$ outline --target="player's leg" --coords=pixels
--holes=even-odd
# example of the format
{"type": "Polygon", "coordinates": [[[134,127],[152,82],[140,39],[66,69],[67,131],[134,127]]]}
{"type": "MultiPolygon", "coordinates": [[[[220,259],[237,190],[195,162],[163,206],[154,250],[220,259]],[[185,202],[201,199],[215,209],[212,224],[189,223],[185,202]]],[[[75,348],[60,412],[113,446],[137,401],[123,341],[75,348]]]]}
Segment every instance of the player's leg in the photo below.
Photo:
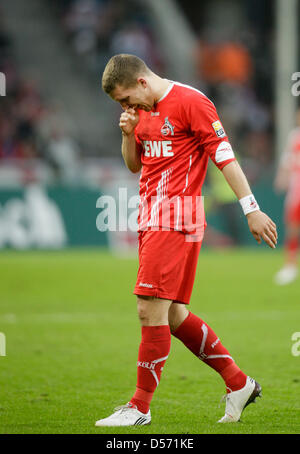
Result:
{"type": "Polygon", "coordinates": [[[179,304],[174,302],[169,309],[169,321],[171,332],[173,335],[183,342],[186,347],[200,359],[220,374],[224,381],[227,389],[225,416],[218,422],[235,422],[239,420],[242,412],[247,405],[255,400],[256,397],[261,395],[261,389],[260,385],[241,371],[232,358],[227,350],[222,344],[220,340],[214,332],[205,322],[195,315],[188,311],[184,304],[179,304]]]}
{"type": "Polygon", "coordinates": [[[141,326],[155,326],[168,325],[168,321],[169,309],[173,301],[167,299],[157,298],[153,296],[141,295],[137,295],[137,310],[139,319],[141,326]]]}
{"type": "Polygon", "coordinates": [[[138,354],[137,371],[137,383],[135,393],[130,401],[131,404],[136,406],[139,411],[143,413],[147,413],[154,393],[160,381],[162,371],[169,354],[171,343],[171,337],[170,328],[168,322],[168,314],[172,301],[148,296],[137,296],[138,312],[141,325],[141,341],[138,354]]]}
{"type": "Polygon", "coordinates": [[[184,343],[185,346],[190,350],[201,360],[220,374],[224,381],[226,386],[227,392],[230,392],[238,390],[245,386],[247,377],[236,364],[226,348],[222,344],[220,340],[213,330],[201,319],[193,313],[188,311],[185,305],[173,303],[169,311],[169,322],[172,334],[184,343]]]}
{"type": "Polygon", "coordinates": [[[133,425],[148,424],[151,419],[149,407],[154,392],[160,380],[162,370],[169,353],[171,341],[171,335],[168,323],[168,310],[177,291],[176,285],[177,281],[173,279],[180,274],[182,258],[186,252],[180,248],[184,242],[185,236],[179,232],[147,230],[139,234],[139,268],[134,293],[137,297],[137,303],[138,313],[141,325],[141,341],[138,354],[137,373],[137,385],[136,390],[130,402],[121,408],[117,413],[106,419],[98,421],[96,425],[133,425]]]}
{"type": "Polygon", "coordinates": [[[172,303],[171,300],[162,299],[151,296],[142,295],[137,297],[137,304],[138,314],[141,326],[141,340],[139,348],[137,366],[137,383],[135,392],[132,398],[127,404],[117,408],[115,412],[109,417],[96,422],[96,426],[120,426],[143,425],[150,424],[151,420],[150,405],[153,395],[160,381],[162,371],[169,354],[171,343],[171,337],[170,328],[168,322],[168,316],[169,308],[172,303]]]}
{"type": "Polygon", "coordinates": [[[294,196],[288,196],[285,208],[285,238],[284,245],[285,261],[283,266],[276,274],[274,280],[279,285],[285,285],[291,283],[297,278],[298,272],[297,258],[299,249],[300,223],[300,200],[294,196]]]}
{"type": "Polygon", "coordinates": [[[220,373],[225,382],[229,392],[242,388],[246,384],[247,376],[238,367],[234,362],[232,358],[212,329],[202,320],[187,309],[191,295],[195,277],[198,258],[201,246],[201,242],[193,242],[186,246],[185,262],[182,265],[184,271],[182,277],[182,283],[178,295],[177,301],[173,302],[169,310],[169,323],[172,334],[180,340],[200,359],[220,373]]]}
{"type": "Polygon", "coordinates": [[[287,233],[285,243],[285,252],[286,256],[285,259],[285,263],[289,265],[297,266],[297,259],[299,247],[299,245],[300,225],[295,223],[288,226],[287,227],[287,233]]]}

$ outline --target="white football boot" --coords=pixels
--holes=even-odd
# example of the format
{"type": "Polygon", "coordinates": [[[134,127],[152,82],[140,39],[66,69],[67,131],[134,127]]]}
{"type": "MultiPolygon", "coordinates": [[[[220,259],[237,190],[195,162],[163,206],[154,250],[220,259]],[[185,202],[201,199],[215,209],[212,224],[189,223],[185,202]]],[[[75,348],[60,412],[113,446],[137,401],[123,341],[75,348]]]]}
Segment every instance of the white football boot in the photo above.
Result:
{"type": "Polygon", "coordinates": [[[298,269],[296,265],[285,265],[282,269],[278,271],[274,278],[275,283],[279,285],[286,285],[294,281],[297,277],[298,273],[298,269]]]}
{"type": "Polygon", "coordinates": [[[245,386],[242,389],[228,393],[224,398],[226,401],[225,415],[217,423],[227,423],[238,422],[242,413],[246,406],[255,401],[256,397],[261,397],[261,392],[262,388],[256,381],[248,376],[245,386]]]}
{"type": "Polygon", "coordinates": [[[149,409],[147,414],[141,413],[143,412],[138,411],[137,407],[129,403],[125,404],[127,405],[123,405],[116,408],[113,414],[106,418],[96,421],[95,426],[99,427],[100,426],[105,427],[112,426],[110,427],[123,426],[148,425],[151,423],[151,414],[149,409]]]}

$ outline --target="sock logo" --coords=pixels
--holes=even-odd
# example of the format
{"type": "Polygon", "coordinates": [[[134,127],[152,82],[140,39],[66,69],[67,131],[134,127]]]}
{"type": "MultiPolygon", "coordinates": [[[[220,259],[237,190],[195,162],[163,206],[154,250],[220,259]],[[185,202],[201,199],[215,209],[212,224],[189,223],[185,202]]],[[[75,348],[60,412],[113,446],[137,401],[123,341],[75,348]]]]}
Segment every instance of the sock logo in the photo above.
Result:
{"type": "MultiPolygon", "coordinates": [[[[214,355],[208,354],[208,355],[204,352],[208,335],[208,327],[203,323],[201,327],[202,333],[203,331],[203,336],[198,356],[199,359],[204,360],[209,359],[224,358],[228,358],[232,360],[233,362],[233,358],[230,355],[226,354],[218,354],[214,355]]],[[[213,349],[214,348],[220,340],[217,337],[217,340],[211,345],[213,349]]]]}
{"type": "MultiPolygon", "coordinates": [[[[167,354],[167,356],[154,360],[150,362],[144,361],[138,361],[136,366],[148,369],[154,377],[157,387],[159,383],[159,379],[155,370],[156,364],[161,363],[159,362],[164,362],[167,360],[168,356],[167,354]]],[[[162,369],[162,367],[160,371],[161,373],[162,369]]]]}
{"type": "Polygon", "coordinates": [[[155,366],[156,364],[152,362],[151,363],[147,362],[138,361],[137,364],[138,367],[147,368],[145,369],[154,370],[155,368],[155,366]]]}
{"type": "Polygon", "coordinates": [[[214,348],[217,344],[217,343],[221,341],[219,340],[221,339],[217,338],[216,341],[211,344],[211,348],[214,348]]]}
{"type": "Polygon", "coordinates": [[[198,355],[199,359],[204,360],[209,356],[207,355],[203,352],[200,352],[199,357],[198,355]]]}

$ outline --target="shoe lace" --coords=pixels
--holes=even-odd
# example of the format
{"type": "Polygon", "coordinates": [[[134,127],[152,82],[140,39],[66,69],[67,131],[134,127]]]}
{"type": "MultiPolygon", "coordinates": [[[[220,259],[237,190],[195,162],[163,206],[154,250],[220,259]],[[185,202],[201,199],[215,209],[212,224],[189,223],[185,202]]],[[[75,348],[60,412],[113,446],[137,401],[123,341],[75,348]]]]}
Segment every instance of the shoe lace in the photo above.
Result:
{"type": "Polygon", "coordinates": [[[227,401],[228,395],[229,394],[224,394],[226,395],[223,395],[219,403],[218,407],[220,408],[221,404],[225,401],[227,401]]]}
{"type": "Polygon", "coordinates": [[[121,411],[121,413],[125,412],[133,408],[135,408],[137,407],[133,405],[130,403],[126,403],[128,404],[118,406],[114,409],[115,413],[117,411],[121,411]]]}
{"type": "Polygon", "coordinates": [[[226,395],[223,395],[219,403],[219,408],[223,402],[226,401],[227,403],[227,399],[230,393],[231,392],[233,391],[228,387],[226,387],[230,392],[225,394],[226,395]]]}

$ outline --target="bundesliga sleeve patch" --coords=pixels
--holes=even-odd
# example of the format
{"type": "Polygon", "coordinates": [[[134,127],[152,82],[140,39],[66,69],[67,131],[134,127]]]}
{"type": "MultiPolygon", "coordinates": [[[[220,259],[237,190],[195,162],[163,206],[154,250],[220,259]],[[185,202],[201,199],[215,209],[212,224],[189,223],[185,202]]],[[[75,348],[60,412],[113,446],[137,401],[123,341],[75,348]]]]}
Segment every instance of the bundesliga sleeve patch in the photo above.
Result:
{"type": "Polygon", "coordinates": [[[213,121],[212,126],[217,136],[223,138],[221,137],[226,137],[226,134],[222,125],[220,121],[218,120],[214,122],[213,121]]]}

